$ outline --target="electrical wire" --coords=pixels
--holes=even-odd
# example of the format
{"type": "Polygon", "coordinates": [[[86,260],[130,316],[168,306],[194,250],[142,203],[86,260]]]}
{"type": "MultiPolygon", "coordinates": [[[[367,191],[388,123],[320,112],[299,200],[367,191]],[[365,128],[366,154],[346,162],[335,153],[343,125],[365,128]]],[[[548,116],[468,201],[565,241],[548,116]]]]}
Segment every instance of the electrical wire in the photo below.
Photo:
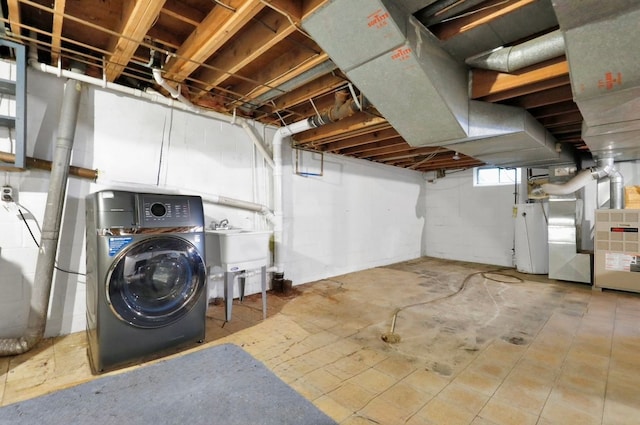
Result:
{"type": "MultiPolygon", "coordinates": [[[[40,244],[38,242],[21,209],[18,209],[19,214],[27,229],[32,239],[37,247],[40,248],[40,244]]],[[[68,270],[62,268],[58,266],[57,261],[54,264],[54,268],[59,271],[64,273],[82,276],[86,276],[86,274],[84,273],[68,270]]],[[[16,203],[19,207],[27,209],[16,203]]],[[[40,229],[39,224],[37,229],[40,229]]]]}

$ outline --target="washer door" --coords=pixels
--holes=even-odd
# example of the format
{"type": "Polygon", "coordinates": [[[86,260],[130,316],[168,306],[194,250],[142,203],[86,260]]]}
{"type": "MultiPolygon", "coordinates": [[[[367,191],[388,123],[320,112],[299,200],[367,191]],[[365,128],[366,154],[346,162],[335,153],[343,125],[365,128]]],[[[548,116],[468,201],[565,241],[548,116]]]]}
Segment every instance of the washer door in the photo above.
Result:
{"type": "Polygon", "coordinates": [[[156,328],[168,325],[178,320],[190,311],[197,301],[205,287],[206,277],[204,261],[194,245],[184,239],[168,236],[160,236],[135,243],[122,252],[114,263],[107,280],[107,299],[114,313],[122,320],[140,328],[156,328]]]}

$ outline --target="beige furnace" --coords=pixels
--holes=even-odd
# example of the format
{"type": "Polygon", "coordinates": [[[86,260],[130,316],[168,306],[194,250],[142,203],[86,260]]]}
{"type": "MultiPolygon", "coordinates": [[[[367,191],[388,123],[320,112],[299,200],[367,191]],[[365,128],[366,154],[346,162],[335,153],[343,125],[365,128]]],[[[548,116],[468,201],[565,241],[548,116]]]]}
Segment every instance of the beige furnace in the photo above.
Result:
{"type": "Polygon", "coordinates": [[[640,209],[602,209],[596,211],[595,244],[595,271],[594,288],[608,288],[636,292],[640,292],[640,249],[638,235],[638,230],[640,226],[640,209]]]}

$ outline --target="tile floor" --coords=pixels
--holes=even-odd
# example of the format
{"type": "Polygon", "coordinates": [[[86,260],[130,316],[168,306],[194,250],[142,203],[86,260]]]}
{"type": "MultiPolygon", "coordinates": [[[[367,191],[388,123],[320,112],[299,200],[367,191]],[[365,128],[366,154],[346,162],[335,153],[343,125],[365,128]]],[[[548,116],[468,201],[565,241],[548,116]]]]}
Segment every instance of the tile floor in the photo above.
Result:
{"type": "MultiPolygon", "coordinates": [[[[210,305],[206,345],[234,342],[270,367],[277,375],[342,425],[377,424],[434,424],[513,425],[588,424],[619,425],[640,424],[640,295],[613,291],[592,291],[590,286],[548,280],[543,277],[519,274],[512,270],[492,274],[490,266],[425,258],[354,273],[296,287],[290,296],[269,294],[269,319],[262,321],[260,296],[252,296],[235,305],[232,321],[223,326],[223,307],[210,305]],[[400,335],[400,341],[391,345],[382,340],[382,334],[400,335]]],[[[85,332],[45,340],[27,354],[0,360],[0,398],[2,406],[93,379],[87,362],[85,332]]]]}

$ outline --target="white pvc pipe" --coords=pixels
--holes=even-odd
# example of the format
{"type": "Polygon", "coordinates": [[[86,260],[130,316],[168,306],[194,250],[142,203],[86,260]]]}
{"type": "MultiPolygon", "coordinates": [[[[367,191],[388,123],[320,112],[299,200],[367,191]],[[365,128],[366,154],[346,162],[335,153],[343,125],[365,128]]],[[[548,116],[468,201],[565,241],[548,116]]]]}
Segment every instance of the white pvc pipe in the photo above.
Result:
{"type": "Polygon", "coordinates": [[[254,145],[261,154],[268,164],[273,168],[276,166],[271,156],[268,152],[259,138],[255,133],[255,129],[245,120],[243,119],[239,121],[241,125],[252,141],[253,141],[254,145]]]}
{"type": "Polygon", "coordinates": [[[275,218],[274,231],[274,264],[277,272],[283,273],[285,260],[285,252],[284,247],[285,233],[283,212],[284,208],[282,193],[282,143],[284,138],[301,132],[309,129],[314,128],[310,120],[306,119],[280,128],[275,132],[272,143],[273,149],[273,158],[275,165],[273,170],[274,188],[274,214],[275,218]]]}
{"type": "Polygon", "coordinates": [[[167,90],[173,98],[178,100],[187,107],[189,111],[197,113],[201,113],[201,108],[197,107],[188,99],[184,97],[181,93],[179,89],[175,89],[166,82],[161,76],[161,70],[156,68],[151,70],[156,83],[167,90]]]}

